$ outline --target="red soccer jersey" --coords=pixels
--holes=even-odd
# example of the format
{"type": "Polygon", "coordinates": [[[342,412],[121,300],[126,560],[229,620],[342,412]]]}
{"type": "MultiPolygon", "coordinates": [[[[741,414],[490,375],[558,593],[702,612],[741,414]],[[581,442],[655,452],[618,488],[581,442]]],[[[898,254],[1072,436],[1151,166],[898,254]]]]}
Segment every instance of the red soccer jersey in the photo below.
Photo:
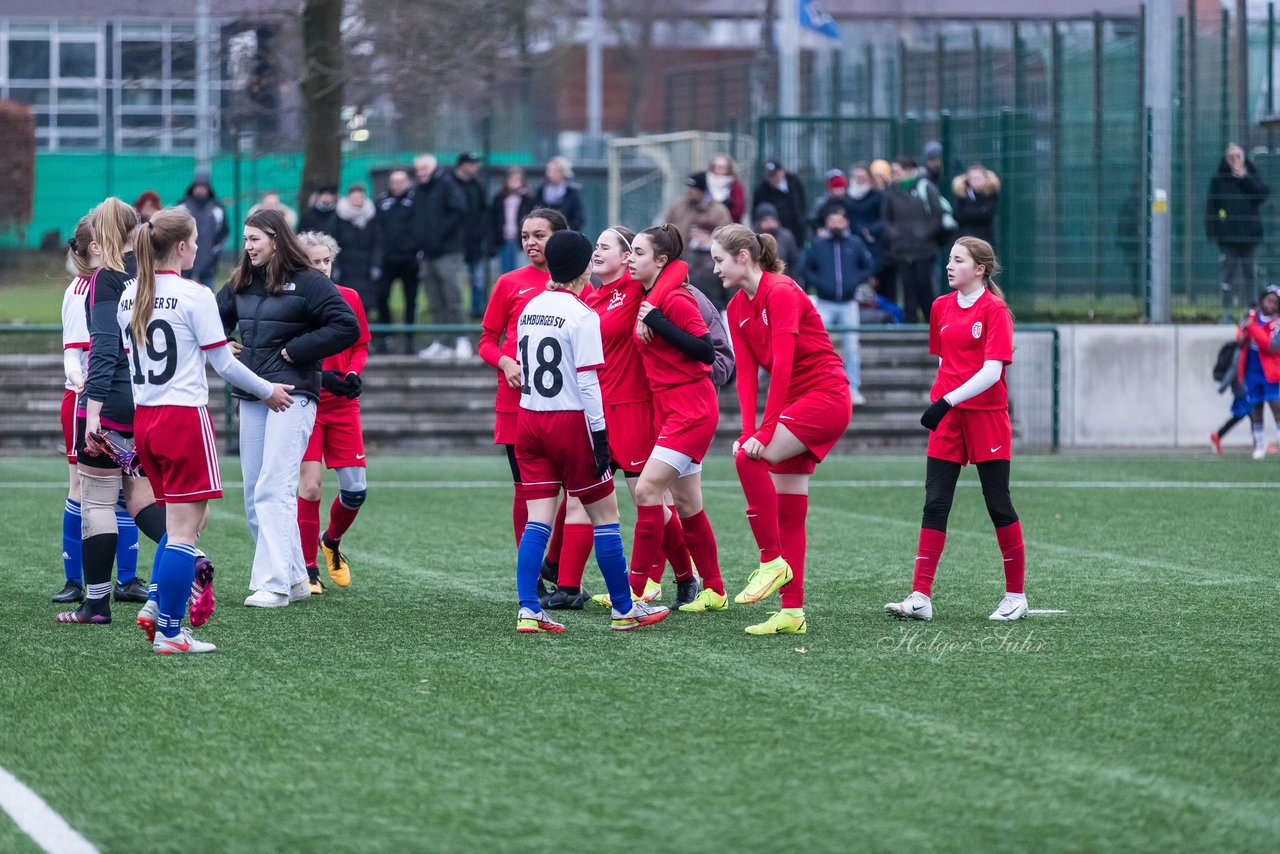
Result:
{"type": "MultiPolygon", "coordinates": [[[[974,376],[987,360],[999,360],[1006,366],[1012,363],[1013,347],[1013,330],[1012,317],[1004,301],[986,290],[971,307],[965,309],[958,304],[958,292],[953,291],[934,301],[930,317],[930,333],[929,352],[940,357],[939,369],[930,397],[935,401],[954,390],[974,376]]],[[[1008,408],[1004,368],[995,385],[973,398],[958,404],[958,409],[997,410],[1008,408]]]]}
{"type": "MultiPolygon", "coordinates": [[[[482,323],[483,330],[480,341],[479,354],[485,362],[497,369],[500,357],[504,355],[518,360],[516,327],[520,316],[527,303],[545,290],[550,278],[548,273],[528,265],[502,275],[496,281],[482,323]]],[[[510,388],[499,369],[497,379],[496,412],[519,412],[521,393],[519,388],[510,388]]]]}
{"type": "Polygon", "coordinates": [[[642,283],[632,278],[626,269],[620,279],[582,294],[585,300],[600,316],[605,366],[598,374],[605,405],[611,406],[651,400],[651,393],[642,358],[634,333],[639,307],[644,298],[642,283]]]}
{"type": "Polygon", "coordinates": [[[842,361],[835,352],[828,333],[810,299],[793,280],[782,274],[765,272],[753,299],[742,289],[729,301],[727,311],[737,364],[739,401],[742,412],[743,440],[754,435],[767,445],[785,407],[812,391],[840,389],[849,386],[842,361]],[[755,425],[758,383],[756,367],[763,367],[771,376],[764,417],[757,434],[755,425]]]}
{"type": "MultiPolygon", "coordinates": [[[[369,343],[371,339],[365,311],[357,291],[340,285],[336,285],[339,292],[351,307],[356,317],[360,331],[357,341],[345,350],[325,358],[322,364],[322,370],[337,370],[344,374],[353,373],[362,374],[367,361],[369,343]]],[[[358,405],[358,399],[353,400],[345,397],[337,397],[330,392],[322,389],[320,396],[320,403],[330,408],[341,405],[358,405]]]]}
{"type": "MultiPolygon", "coordinates": [[[[709,333],[692,293],[683,284],[687,281],[688,267],[684,262],[672,261],[663,269],[653,287],[644,294],[644,299],[653,303],[665,317],[678,327],[699,338],[709,333]]],[[[658,390],[673,388],[709,377],[711,366],[692,359],[659,335],[654,334],[649,343],[637,342],[651,389],[658,390]]]]}

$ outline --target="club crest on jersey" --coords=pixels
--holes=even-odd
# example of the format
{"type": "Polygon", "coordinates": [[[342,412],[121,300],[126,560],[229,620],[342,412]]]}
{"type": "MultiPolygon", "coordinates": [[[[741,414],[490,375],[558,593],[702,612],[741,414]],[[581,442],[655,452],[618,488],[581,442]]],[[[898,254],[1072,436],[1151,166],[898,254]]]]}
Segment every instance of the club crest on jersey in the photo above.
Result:
{"type": "Polygon", "coordinates": [[[983,325],[981,321],[978,321],[973,324],[971,331],[972,335],[975,339],[980,338],[982,333],[983,325]]]}
{"type": "Polygon", "coordinates": [[[282,286],[282,291],[287,292],[292,292],[296,291],[296,284],[292,282],[287,282],[282,286]]]}
{"type": "Polygon", "coordinates": [[[615,291],[611,296],[606,310],[612,310],[623,305],[625,301],[625,296],[623,292],[619,291],[615,291]]]}
{"type": "Polygon", "coordinates": [[[769,324],[767,309],[763,309],[762,312],[761,318],[764,325],[768,326],[769,324]]]}

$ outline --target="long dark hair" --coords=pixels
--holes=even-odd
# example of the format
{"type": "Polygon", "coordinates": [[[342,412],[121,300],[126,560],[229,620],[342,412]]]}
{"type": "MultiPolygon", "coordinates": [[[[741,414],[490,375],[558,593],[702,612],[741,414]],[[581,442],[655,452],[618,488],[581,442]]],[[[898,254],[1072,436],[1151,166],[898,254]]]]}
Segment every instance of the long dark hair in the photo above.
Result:
{"type": "MultiPolygon", "coordinates": [[[[265,266],[265,287],[268,295],[278,295],[283,292],[283,286],[291,275],[309,268],[306,253],[280,211],[264,207],[246,217],[244,225],[262,230],[272,241],[275,250],[265,266]]],[[[254,275],[254,268],[246,250],[229,280],[234,293],[241,292],[249,287],[254,275]]]]}

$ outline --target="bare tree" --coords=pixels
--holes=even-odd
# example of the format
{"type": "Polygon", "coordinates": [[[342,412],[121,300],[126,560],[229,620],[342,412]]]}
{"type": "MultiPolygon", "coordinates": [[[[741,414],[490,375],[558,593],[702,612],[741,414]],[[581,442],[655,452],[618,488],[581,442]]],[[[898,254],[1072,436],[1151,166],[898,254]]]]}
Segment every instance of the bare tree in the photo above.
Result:
{"type": "Polygon", "coordinates": [[[298,209],[305,209],[311,193],[321,186],[338,183],[341,170],[343,83],[344,79],[343,64],[344,51],[341,36],[343,0],[305,0],[302,16],[302,35],[305,66],[301,85],[306,123],[303,172],[298,199],[298,209]]]}

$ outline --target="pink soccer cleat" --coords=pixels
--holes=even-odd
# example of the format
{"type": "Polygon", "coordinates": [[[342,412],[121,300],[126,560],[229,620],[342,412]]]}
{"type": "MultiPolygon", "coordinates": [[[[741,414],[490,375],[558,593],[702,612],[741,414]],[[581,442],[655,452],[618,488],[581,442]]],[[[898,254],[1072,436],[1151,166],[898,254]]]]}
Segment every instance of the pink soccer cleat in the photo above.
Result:
{"type": "Polygon", "coordinates": [[[195,565],[195,575],[191,590],[189,601],[189,620],[192,627],[202,627],[210,618],[215,608],[215,599],[213,590],[214,566],[206,556],[201,555],[196,558],[195,565]]]}

